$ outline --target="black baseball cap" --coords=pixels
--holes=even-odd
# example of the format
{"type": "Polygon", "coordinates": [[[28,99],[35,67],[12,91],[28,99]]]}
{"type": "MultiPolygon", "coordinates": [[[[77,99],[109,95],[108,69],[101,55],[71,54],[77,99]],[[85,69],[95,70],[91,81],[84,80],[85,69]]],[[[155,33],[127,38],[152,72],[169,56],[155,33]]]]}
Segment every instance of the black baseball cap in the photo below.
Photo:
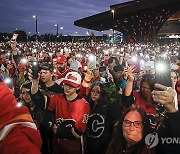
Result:
{"type": "Polygon", "coordinates": [[[118,65],[114,66],[113,70],[116,72],[119,71],[123,71],[124,69],[123,65],[118,65]]]}
{"type": "Polygon", "coordinates": [[[52,65],[48,63],[43,64],[40,68],[41,71],[41,69],[45,70],[48,70],[52,72],[53,72],[54,69],[52,65]]]}

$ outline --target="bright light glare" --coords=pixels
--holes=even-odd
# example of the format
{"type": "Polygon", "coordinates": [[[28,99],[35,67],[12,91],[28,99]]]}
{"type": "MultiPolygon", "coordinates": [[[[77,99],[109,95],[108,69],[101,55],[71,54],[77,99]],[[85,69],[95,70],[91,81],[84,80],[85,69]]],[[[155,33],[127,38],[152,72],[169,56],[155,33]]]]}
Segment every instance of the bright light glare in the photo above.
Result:
{"type": "Polygon", "coordinates": [[[21,107],[22,105],[21,101],[20,103],[19,101],[17,104],[17,107],[21,107]]]}
{"type": "Polygon", "coordinates": [[[94,56],[96,55],[90,54],[89,55],[88,60],[91,62],[95,60],[96,57],[94,56]]]}
{"type": "Polygon", "coordinates": [[[37,49],[33,49],[32,51],[33,53],[37,53],[37,49]]]}
{"type": "Polygon", "coordinates": [[[107,55],[109,54],[109,51],[108,50],[104,50],[104,54],[107,55]]]}
{"type": "Polygon", "coordinates": [[[136,56],[133,56],[132,59],[133,62],[136,62],[138,60],[136,56]]]}
{"type": "Polygon", "coordinates": [[[4,81],[6,84],[10,84],[12,82],[10,78],[5,78],[4,81]]]}
{"type": "Polygon", "coordinates": [[[143,53],[140,53],[140,56],[143,57],[143,53]]]}
{"type": "Polygon", "coordinates": [[[140,61],[140,65],[141,63],[143,65],[145,62],[142,58],[140,61]]]}
{"type": "Polygon", "coordinates": [[[166,65],[164,63],[160,62],[156,64],[156,70],[159,72],[164,72],[166,69],[166,65]]]}
{"type": "Polygon", "coordinates": [[[25,58],[22,58],[21,61],[24,65],[25,64],[29,61],[25,58]]]}
{"type": "Polygon", "coordinates": [[[147,54],[144,56],[148,59],[149,59],[149,55],[147,54]]]}
{"type": "Polygon", "coordinates": [[[114,52],[114,48],[111,48],[111,51],[114,52]]]}
{"type": "Polygon", "coordinates": [[[84,66],[84,70],[86,71],[87,70],[87,66],[84,66]]]}
{"type": "Polygon", "coordinates": [[[82,58],[82,56],[79,52],[76,56],[78,58],[82,58]]]}
{"type": "Polygon", "coordinates": [[[33,62],[33,65],[36,66],[37,64],[37,62],[33,62]]]}

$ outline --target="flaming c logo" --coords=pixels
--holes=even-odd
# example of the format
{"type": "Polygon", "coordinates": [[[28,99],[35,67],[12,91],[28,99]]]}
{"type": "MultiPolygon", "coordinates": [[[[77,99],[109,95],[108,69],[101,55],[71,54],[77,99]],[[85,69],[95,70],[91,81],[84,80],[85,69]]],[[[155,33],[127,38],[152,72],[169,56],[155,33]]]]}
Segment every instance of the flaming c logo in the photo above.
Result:
{"type": "Polygon", "coordinates": [[[157,133],[150,133],[152,134],[148,134],[145,138],[145,142],[147,146],[149,149],[155,147],[158,143],[159,142],[158,135],[157,133]]]}
{"type": "Polygon", "coordinates": [[[71,79],[72,80],[77,81],[77,78],[75,77],[71,74],[70,73],[67,77],[67,79],[71,79]]]}

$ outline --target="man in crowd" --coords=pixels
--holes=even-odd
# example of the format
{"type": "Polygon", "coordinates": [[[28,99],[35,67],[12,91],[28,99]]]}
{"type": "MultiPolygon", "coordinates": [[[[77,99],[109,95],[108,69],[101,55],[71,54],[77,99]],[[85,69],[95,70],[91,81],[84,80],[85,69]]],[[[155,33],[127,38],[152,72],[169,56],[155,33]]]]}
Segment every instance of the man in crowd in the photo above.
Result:
{"type": "Polygon", "coordinates": [[[48,63],[46,63],[42,65],[40,69],[40,78],[41,76],[40,88],[43,93],[43,94],[50,95],[56,94],[59,93],[63,93],[63,89],[53,80],[54,73],[54,69],[52,65],[48,63]]]}
{"type": "Polygon", "coordinates": [[[31,89],[32,97],[35,99],[39,99],[39,103],[36,104],[43,108],[44,108],[55,112],[56,118],[56,122],[54,126],[54,130],[56,137],[55,142],[53,145],[53,149],[54,153],[59,153],[63,154],[72,153],[80,154],[84,150],[80,148],[84,146],[80,144],[80,140],[82,140],[82,135],[85,131],[90,110],[89,104],[86,100],[82,98],[77,94],[77,90],[79,89],[81,82],[81,77],[79,73],[75,72],[70,72],[66,74],[66,75],[62,82],[63,82],[64,94],[59,94],[52,96],[47,96],[43,95],[39,90],[38,92],[38,80],[32,79],[32,84],[33,82],[31,89]]]}
{"type": "Polygon", "coordinates": [[[57,61],[55,72],[56,76],[57,74],[58,79],[64,78],[69,71],[70,73],[70,71],[67,65],[67,58],[63,55],[59,55],[61,56],[58,56],[56,61],[57,61]]]}

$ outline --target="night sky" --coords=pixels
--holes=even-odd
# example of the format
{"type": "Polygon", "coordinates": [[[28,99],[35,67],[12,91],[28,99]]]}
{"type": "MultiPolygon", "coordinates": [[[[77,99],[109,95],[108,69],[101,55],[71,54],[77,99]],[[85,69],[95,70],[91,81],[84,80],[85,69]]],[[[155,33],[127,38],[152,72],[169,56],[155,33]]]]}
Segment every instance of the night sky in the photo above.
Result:
{"type": "MultiPolygon", "coordinates": [[[[106,11],[110,9],[110,5],[117,4],[123,2],[130,1],[128,0],[1,0],[0,5],[0,32],[5,32],[12,33],[16,28],[19,30],[23,30],[27,33],[31,32],[31,35],[35,33],[35,19],[31,17],[36,14],[38,18],[38,30],[39,34],[52,33],[56,34],[56,27],[53,25],[58,24],[60,29],[60,27],[63,27],[63,32],[62,30],[63,35],[69,34],[71,35],[75,35],[75,31],[79,33],[76,35],[86,35],[87,29],[81,28],[74,25],[74,21],[78,20],[82,18],[106,11]]],[[[101,34],[96,32],[95,32],[95,34],[101,34]]],[[[59,34],[61,31],[59,29],[59,34]]]]}

